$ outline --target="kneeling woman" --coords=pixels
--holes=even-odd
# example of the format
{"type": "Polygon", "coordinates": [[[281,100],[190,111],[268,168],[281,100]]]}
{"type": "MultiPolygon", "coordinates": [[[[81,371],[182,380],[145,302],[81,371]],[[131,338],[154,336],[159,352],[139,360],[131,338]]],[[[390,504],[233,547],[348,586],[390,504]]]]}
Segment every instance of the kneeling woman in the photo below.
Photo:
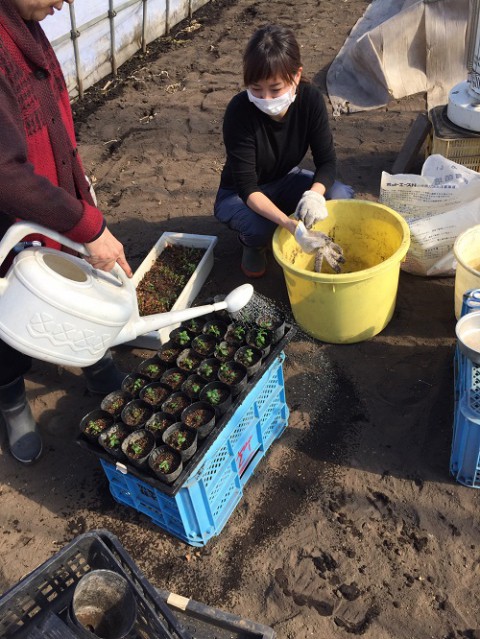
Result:
{"type": "Polygon", "coordinates": [[[327,217],[325,199],[344,199],[353,197],[353,189],[336,181],[336,157],[323,95],[316,87],[302,79],[302,66],[299,47],[293,32],[283,26],[269,25],[257,30],[248,43],[243,58],[243,73],[246,90],[236,95],[226,109],[223,126],[226,160],[215,202],[214,212],[217,219],[236,231],[243,248],[241,268],[247,277],[261,277],[266,271],[265,249],[270,243],[275,228],[278,224],[290,231],[301,245],[305,228],[310,229],[317,220],[327,217]],[[312,154],[316,172],[300,169],[298,165],[306,155],[309,148],[312,154]],[[299,221],[304,223],[302,235],[298,226],[299,221]],[[288,217],[294,212],[296,219],[288,217]]]}

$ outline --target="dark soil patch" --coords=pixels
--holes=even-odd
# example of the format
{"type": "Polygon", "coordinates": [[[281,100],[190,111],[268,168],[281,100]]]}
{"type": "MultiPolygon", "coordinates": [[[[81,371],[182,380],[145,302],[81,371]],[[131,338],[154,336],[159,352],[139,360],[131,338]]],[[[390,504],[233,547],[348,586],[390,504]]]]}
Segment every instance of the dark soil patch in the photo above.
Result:
{"type": "Polygon", "coordinates": [[[191,247],[167,245],[137,286],[137,296],[140,316],[169,312],[193,273],[206,250],[191,247]]]}

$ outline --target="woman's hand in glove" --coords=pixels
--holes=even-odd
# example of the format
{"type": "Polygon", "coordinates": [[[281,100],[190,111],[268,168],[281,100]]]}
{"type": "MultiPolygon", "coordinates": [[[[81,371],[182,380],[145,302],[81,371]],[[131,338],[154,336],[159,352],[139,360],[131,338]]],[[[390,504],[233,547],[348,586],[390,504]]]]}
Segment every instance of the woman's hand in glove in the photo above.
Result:
{"type": "Polygon", "coordinates": [[[311,229],[315,222],[325,219],[328,215],[325,197],[316,191],[309,190],[304,192],[297,205],[294,216],[304,224],[307,229],[311,229]]]}
{"type": "Polygon", "coordinates": [[[295,239],[304,252],[309,253],[314,253],[320,249],[324,249],[327,244],[332,242],[331,238],[325,234],[319,231],[309,231],[303,222],[299,221],[296,227],[295,233],[294,235],[295,239]]]}
{"type": "Polygon", "coordinates": [[[304,252],[309,253],[321,253],[331,267],[336,273],[340,272],[341,266],[345,261],[342,248],[333,242],[331,238],[325,234],[319,231],[308,231],[303,223],[299,222],[295,231],[295,239],[304,252]]]}

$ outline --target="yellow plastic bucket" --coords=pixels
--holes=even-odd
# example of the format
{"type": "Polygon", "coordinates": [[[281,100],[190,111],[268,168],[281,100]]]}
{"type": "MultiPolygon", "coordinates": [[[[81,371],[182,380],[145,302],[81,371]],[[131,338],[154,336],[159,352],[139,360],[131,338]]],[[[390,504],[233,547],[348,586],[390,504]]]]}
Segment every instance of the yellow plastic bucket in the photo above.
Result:
{"type": "Polygon", "coordinates": [[[475,289],[480,288],[480,225],[476,225],[468,229],[459,235],[454,244],[453,249],[454,255],[457,262],[455,277],[455,312],[456,320],[460,318],[464,293],[471,289],[475,289]]]}
{"type": "Polygon", "coordinates": [[[293,236],[285,229],[278,227],[273,238],[273,252],[276,260],[282,266],[292,311],[296,321],[305,332],[319,340],[331,343],[352,343],[365,340],[379,333],[390,321],[395,307],[401,263],[404,259],[410,244],[410,233],[407,223],[398,213],[386,206],[374,202],[358,200],[332,200],[327,202],[328,217],[315,225],[315,229],[329,234],[343,249],[346,260],[339,275],[335,273],[324,263],[321,274],[313,272],[315,256],[302,252],[293,236]]]}

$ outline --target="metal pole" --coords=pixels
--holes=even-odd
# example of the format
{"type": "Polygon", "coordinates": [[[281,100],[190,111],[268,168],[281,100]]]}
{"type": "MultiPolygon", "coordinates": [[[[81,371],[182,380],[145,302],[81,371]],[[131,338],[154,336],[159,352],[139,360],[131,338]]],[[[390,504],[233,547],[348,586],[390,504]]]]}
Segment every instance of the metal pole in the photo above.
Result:
{"type": "Polygon", "coordinates": [[[109,0],[109,7],[108,16],[110,24],[111,48],[111,56],[112,72],[115,77],[118,70],[116,58],[116,51],[115,28],[114,19],[118,13],[114,9],[113,0],[109,0]]]}
{"type": "Polygon", "coordinates": [[[80,55],[78,44],[78,39],[81,33],[77,30],[76,25],[75,12],[73,4],[70,4],[69,6],[71,25],[70,37],[71,37],[73,43],[75,63],[77,79],[79,97],[83,99],[84,93],[83,84],[83,80],[81,72],[81,68],[80,55]]]}
{"type": "Polygon", "coordinates": [[[170,16],[170,0],[165,0],[165,35],[168,35],[170,32],[170,26],[169,22],[170,16]]]}
{"type": "Polygon", "coordinates": [[[470,0],[469,11],[469,16],[467,32],[466,49],[466,58],[467,68],[469,72],[469,82],[471,91],[476,95],[480,97],[480,0],[470,0]]]}
{"type": "Polygon", "coordinates": [[[142,52],[144,53],[146,52],[147,44],[146,40],[147,18],[147,0],[143,0],[143,10],[142,31],[142,52]]]}

